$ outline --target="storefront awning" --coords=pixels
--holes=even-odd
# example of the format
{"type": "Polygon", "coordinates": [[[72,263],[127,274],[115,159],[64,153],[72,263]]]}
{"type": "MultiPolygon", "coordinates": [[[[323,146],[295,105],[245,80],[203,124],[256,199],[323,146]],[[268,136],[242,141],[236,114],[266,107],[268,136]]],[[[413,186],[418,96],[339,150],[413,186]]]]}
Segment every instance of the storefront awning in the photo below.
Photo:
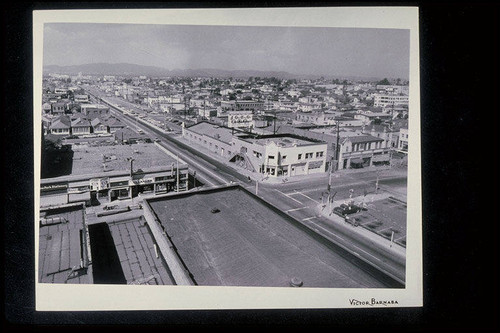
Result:
{"type": "Polygon", "coordinates": [[[390,160],[390,156],[387,154],[383,154],[381,155],[375,155],[372,157],[372,161],[375,162],[388,161],[390,160]]]}
{"type": "Polygon", "coordinates": [[[114,177],[110,178],[110,183],[124,182],[127,181],[127,183],[130,179],[130,176],[121,176],[119,177],[114,177]]]}
{"type": "Polygon", "coordinates": [[[87,192],[83,193],[77,193],[71,194],[73,193],[68,194],[68,202],[76,202],[85,201],[89,201],[91,197],[90,196],[90,192],[87,192]]]}

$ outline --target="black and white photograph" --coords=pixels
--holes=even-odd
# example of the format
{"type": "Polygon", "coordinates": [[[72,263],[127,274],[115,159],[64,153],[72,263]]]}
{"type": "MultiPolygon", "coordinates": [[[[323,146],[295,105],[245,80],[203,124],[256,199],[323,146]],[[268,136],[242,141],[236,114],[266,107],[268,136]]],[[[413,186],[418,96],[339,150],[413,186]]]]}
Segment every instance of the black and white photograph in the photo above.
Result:
{"type": "Polygon", "coordinates": [[[36,307],[41,311],[116,310],[418,307],[422,305],[422,249],[418,9],[411,7],[316,8],[62,10],[33,12],[33,104],[35,187],[35,251],[36,307]]]}

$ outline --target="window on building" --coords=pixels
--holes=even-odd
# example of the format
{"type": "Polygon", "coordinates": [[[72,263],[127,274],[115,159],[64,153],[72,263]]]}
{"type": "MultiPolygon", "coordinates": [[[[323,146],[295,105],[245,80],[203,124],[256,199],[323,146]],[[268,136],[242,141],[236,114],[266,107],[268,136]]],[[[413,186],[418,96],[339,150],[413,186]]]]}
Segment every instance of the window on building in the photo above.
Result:
{"type": "Polygon", "coordinates": [[[285,161],[287,157],[285,154],[284,157],[283,155],[281,159],[283,160],[281,161],[285,161]]]}
{"type": "Polygon", "coordinates": [[[298,154],[298,160],[301,160],[302,156],[302,154],[298,154]]]}
{"type": "Polygon", "coordinates": [[[273,155],[268,155],[268,159],[273,159],[276,157],[273,155]]]}
{"type": "Polygon", "coordinates": [[[319,152],[316,153],[316,158],[321,157],[323,157],[323,151],[319,152]]]}
{"type": "Polygon", "coordinates": [[[314,154],[315,153],[309,152],[311,153],[306,153],[305,157],[306,159],[311,158],[313,158],[314,154]]]}

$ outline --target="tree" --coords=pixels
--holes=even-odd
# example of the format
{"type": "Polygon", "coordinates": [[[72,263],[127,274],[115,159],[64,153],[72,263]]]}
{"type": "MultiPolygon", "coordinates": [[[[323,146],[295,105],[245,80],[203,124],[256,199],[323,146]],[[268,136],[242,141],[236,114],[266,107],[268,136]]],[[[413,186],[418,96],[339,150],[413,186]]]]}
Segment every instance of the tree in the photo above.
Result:
{"type": "Polygon", "coordinates": [[[388,85],[392,84],[387,80],[389,79],[385,78],[382,80],[377,82],[377,85],[388,85]]]}

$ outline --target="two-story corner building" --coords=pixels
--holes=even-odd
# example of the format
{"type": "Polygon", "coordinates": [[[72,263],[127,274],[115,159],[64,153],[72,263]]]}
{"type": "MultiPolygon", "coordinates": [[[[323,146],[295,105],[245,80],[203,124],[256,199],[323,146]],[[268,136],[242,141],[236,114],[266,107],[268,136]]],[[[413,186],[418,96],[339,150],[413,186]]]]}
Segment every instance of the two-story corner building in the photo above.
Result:
{"type": "Polygon", "coordinates": [[[49,130],[51,134],[66,136],[71,134],[71,121],[69,117],[65,115],[62,115],[52,120],[49,130]]]}
{"type": "Polygon", "coordinates": [[[231,162],[245,162],[240,164],[251,171],[271,177],[290,177],[325,172],[327,144],[316,140],[309,139],[295,135],[287,134],[261,135],[242,134],[233,137],[233,149],[236,155],[231,158],[231,162]]]}
{"type": "Polygon", "coordinates": [[[233,128],[248,128],[252,126],[253,124],[253,112],[251,111],[232,111],[228,112],[228,119],[227,126],[233,128]]]}
{"type": "Polygon", "coordinates": [[[342,139],[339,146],[339,158],[338,169],[362,168],[371,166],[386,165],[390,164],[390,149],[389,142],[381,138],[365,134],[363,135],[349,136],[342,139]]]}
{"type": "Polygon", "coordinates": [[[327,148],[327,143],[292,134],[259,135],[205,122],[200,122],[189,127],[183,129],[183,137],[191,143],[199,146],[227,161],[232,162],[254,173],[276,177],[284,176],[289,177],[324,172],[326,168],[327,148]]]}
{"type": "Polygon", "coordinates": [[[81,107],[81,113],[86,116],[90,118],[100,117],[104,117],[109,116],[110,112],[110,110],[107,106],[99,104],[82,104],[81,107]]]}
{"type": "Polygon", "coordinates": [[[399,140],[397,149],[402,152],[408,153],[408,128],[406,127],[401,127],[399,133],[399,140]]]}

